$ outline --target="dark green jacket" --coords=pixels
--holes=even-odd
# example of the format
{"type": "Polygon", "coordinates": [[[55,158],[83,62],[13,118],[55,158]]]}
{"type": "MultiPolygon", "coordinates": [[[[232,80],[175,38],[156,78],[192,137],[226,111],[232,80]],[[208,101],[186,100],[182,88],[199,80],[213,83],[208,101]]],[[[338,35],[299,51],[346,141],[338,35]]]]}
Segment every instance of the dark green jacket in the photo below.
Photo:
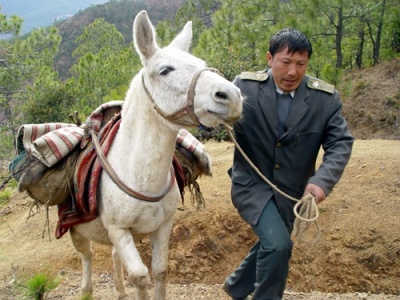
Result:
{"type": "MultiPolygon", "coordinates": [[[[246,154],[264,175],[283,191],[293,197],[300,199],[308,182],[318,185],[328,195],[339,180],[350,157],[354,139],[348,130],[346,122],[341,113],[342,105],[337,91],[330,85],[320,80],[306,76],[296,91],[292,103],[286,124],[286,132],[279,138],[279,132],[278,113],[276,91],[273,80],[266,71],[255,73],[244,72],[233,81],[239,87],[245,98],[243,116],[234,126],[235,138],[246,154]],[[322,164],[316,172],[316,159],[321,146],[325,150],[322,164]]],[[[251,167],[236,148],[234,155],[233,168],[229,170],[232,181],[232,201],[242,218],[247,222],[253,225],[257,223],[260,215],[266,204],[274,195],[279,210],[286,224],[291,232],[294,219],[292,209],[295,203],[274,191],[251,167]]]]}

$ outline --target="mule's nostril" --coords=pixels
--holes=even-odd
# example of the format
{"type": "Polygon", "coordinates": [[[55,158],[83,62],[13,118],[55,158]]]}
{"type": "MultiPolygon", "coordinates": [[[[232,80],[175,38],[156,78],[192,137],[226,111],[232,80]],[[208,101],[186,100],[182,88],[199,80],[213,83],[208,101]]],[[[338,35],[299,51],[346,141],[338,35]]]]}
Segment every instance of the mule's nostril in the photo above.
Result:
{"type": "Polygon", "coordinates": [[[226,100],[227,98],[228,100],[228,95],[224,92],[219,92],[221,91],[217,92],[216,93],[216,97],[222,99],[226,100]]]}

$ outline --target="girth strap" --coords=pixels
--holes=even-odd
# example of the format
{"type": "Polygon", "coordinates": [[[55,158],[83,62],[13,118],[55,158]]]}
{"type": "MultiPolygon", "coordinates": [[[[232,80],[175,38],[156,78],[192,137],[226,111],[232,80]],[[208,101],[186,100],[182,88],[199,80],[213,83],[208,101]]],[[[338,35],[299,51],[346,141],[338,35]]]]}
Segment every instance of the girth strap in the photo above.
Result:
{"type": "Polygon", "coordinates": [[[91,135],[93,145],[101,165],[108,175],[117,186],[124,192],[130,196],[144,201],[153,202],[158,202],[168,194],[171,190],[175,183],[175,175],[173,166],[171,164],[170,173],[170,183],[166,191],[159,196],[153,197],[149,197],[132,189],[125,184],[118,176],[114,170],[109,163],[103,152],[97,136],[94,130],[90,128],[89,130],[91,135]]]}

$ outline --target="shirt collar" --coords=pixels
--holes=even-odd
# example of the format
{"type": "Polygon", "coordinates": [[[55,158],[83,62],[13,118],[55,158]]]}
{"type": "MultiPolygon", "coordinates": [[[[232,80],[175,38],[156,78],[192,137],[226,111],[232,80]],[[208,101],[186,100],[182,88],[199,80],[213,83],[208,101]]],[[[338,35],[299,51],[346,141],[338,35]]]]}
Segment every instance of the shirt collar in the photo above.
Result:
{"type": "Polygon", "coordinates": [[[275,84],[276,90],[276,92],[282,95],[285,94],[290,94],[292,98],[294,98],[295,92],[296,91],[293,91],[289,93],[284,92],[276,85],[275,84]]]}

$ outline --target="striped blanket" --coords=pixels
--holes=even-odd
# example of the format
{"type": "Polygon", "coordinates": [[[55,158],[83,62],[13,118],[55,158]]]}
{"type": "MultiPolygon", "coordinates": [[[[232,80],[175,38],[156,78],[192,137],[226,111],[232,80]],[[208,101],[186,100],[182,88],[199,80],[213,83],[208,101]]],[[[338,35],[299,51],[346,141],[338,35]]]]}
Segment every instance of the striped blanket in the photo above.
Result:
{"type": "Polygon", "coordinates": [[[71,152],[75,147],[79,145],[86,135],[85,126],[92,126],[96,132],[99,132],[104,116],[103,113],[107,108],[116,107],[121,108],[124,101],[110,101],[98,107],[87,119],[84,126],[79,127],[75,124],[63,123],[28,124],[20,126],[17,135],[17,153],[20,154],[24,149],[28,155],[32,155],[37,158],[48,167],[51,167],[71,152]]]}
{"type": "Polygon", "coordinates": [[[34,124],[24,125],[19,128],[18,135],[18,141],[20,141],[16,151],[20,154],[24,148],[27,154],[30,154],[37,158],[48,167],[51,167],[63,158],[75,148],[81,141],[85,133],[83,129],[73,124],[59,123],[47,123],[45,124],[34,124]]]}

